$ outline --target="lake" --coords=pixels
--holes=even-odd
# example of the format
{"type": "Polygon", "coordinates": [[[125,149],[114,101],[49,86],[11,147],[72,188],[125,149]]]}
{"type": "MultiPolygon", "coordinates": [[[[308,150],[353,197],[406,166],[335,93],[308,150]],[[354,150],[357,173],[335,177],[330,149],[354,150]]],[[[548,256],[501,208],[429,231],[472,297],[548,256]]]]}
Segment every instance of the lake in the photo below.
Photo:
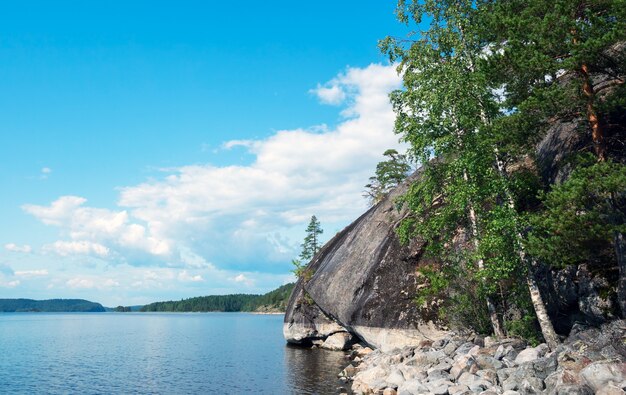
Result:
{"type": "Polygon", "coordinates": [[[336,376],[347,363],[343,353],[316,349],[304,349],[287,346],[282,336],[283,315],[259,315],[239,313],[0,313],[0,393],[64,393],[99,394],[104,393],[145,394],[334,394],[341,385],[336,376]]]}

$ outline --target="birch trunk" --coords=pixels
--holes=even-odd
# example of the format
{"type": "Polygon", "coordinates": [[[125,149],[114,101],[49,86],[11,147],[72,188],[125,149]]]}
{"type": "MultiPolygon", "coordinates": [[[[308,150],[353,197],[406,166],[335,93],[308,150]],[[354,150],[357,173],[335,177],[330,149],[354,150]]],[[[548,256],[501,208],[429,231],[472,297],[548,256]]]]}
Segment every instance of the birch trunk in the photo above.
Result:
{"type": "Polygon", "coordinates": [[[622,318],[626,318],[626,241],[622,232],[615,232],[614,238],[614,242],[619,272],[618,285],[617,289],[618,303],[622,314],[622,318]]]}
{"type": "MultiPolygon", "coordinates": [[[[495,336],[499,338],[505,337],[505,334],[497,314],[497,310],[495,305],[490,297],[486,295],[486,302],[490,319],[495,336]]],[[[473,206],[470,202],[469,207],[469,217],[473,243],[476,251],[479,249],[477,222],[477,217],[473,206]]],[[[477,263],[479,270],[484,270],[484,260],[480,257],[477,263]]],[[[463,175],[465,181],[469,181],[467,174],[464,170],[463,175]]]]}
{"type": "MultiPolygon", "coordinates": [[[[518,229],[516,229],[517,247],[517,252],[521,262],[526,263],[527,267],[527,276],[526,280],[534,310],[538,319],[543,336],[550,350],[554,351],[560,342],[549,317],[542,297],[538,286],[534,276],[533,270],[536,265],[535,260],[529,260],[521,242],[523,236],[518,229]]],[[[504,166],[500,160],[497,148],[494,148],[495,159],[498,170],[502,177],[506,177],[504,166]]],[[[514,212],[515,210],[514,203],[509,190],[505,188],[505,195],[508,207],[514,212]]]]}

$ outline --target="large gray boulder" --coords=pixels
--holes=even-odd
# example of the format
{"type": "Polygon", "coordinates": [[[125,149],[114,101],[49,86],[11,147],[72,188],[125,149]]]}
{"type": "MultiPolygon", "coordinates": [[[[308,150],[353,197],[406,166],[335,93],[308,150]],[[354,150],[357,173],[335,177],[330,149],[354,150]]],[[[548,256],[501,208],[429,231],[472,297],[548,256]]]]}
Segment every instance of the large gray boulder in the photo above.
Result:
{"type": "Polygon", "coordinates": [[[410,345],[416,345],[425,340],[438,340],[448,332],[436,324],[436,312],[430,316],[419,309],[414,300],[420,282],[416,274],[417,266],[432,263],[422,257],[422,244],[417,240],[402,246],[395,231],[407,211],[397,209],[396,198],[406,192],[410,182],[414,182],[420,177],[417,173],[329,241],[310,263],[309,270],[314,274],[307,280],[299,280],[289,303],[285,317],[285,338],[291,342],[302,342],[303,336],[293,336],[295,329],[303,334],[307,331],[319,336],[320,327],[325,329],[330,321],[336,323],[376,348],[388,349],[410,345]]]}

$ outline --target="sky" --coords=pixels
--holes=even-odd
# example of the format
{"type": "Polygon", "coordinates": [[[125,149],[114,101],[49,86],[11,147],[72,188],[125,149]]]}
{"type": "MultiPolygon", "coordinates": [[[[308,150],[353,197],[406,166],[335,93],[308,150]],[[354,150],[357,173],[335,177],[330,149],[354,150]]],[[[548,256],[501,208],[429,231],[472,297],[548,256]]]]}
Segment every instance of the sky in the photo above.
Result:
{"type": "Polygon", "coordinates": [[[324,228],[324,242],[368,209],[362,192],[386,148],[404,149],[393,131],[394,116],[387,95],[402,85],[394,67],[377,48],[377,41],[388,35],[406,36],[406,28],[394,19],[395,1],[242,1],[234,3],[211,1],[20,1],[0,1],[0,219],[0,298],[85,298],[111,307],[213,294],[266,292],[293,280],[291,259],[297,256],[310,217],[315,214],[324,228]]]}

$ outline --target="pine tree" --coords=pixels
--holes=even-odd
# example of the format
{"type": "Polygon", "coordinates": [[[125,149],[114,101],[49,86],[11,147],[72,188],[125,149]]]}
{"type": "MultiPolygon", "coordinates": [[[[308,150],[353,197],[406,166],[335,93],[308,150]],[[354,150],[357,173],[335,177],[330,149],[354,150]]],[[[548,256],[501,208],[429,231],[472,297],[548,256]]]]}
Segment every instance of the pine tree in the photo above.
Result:
{"type": "Polygon", "coordinates": [[[302,244],[301,245],[302,250],[298,258],[291,261],[294,266],[293,273],[299,278],[304,278],[306,281],[312,274],[312,272],[308,270],[308,265],[313,257],[318,253],[321,248],[321,243],[319,237],[324,232],[319,221],[313,214],[306,230],[306,235],[302,244]]]}
{"type": "Polygon", "coordinates": [[[301,261],[305,262],[309,262],[321,248],[321,243],[319,237],[323,232],[321,225],[315,215],[313,215],[306,229],[306,235],[302,244],[301,245],[302,250],[299,257],[301,261]]]}
{"type": "Polygon", "coordinates": [[[365,187],[366,189],[364,196],[367,197],[372,205],[377,203],[383,199],[386,194],[392,189],[401,183],[408,175],[411,170],[411,166],[405,154],[400,154],[394,149],[388,149],[383,154],[388,159],[377,164],[375,174],[375,176],[370,177],[369,182],[365,187]]]}
{"type": "MultiPolygon", "coordinates": [[[[607,123],[601,110],[601,96],[605,96],[612,90],[623,97],[624,91],[614,87],[624,84],[626,73],[626,54],[623,47],[626,40],[626,0],[599,0],[595,1],[571,0],[520,0],[498,1],[493,0],[484,2],[481,25],[485,27],[483,32],[490,42],[493,54],[490,61],[505,89],[505,105],[513,115],[502,126],[508,129],[525,129],[539,137],[543,122],[550,119],[575,119],[584,117],[587,122],[585,129],[593,143],[593,151],[599,163],[610,159],[606,131],[607,123]]],[[[613,229],[613,246],[619,272],[618,293],[623,317],[626,317],[626,244],[620,224],[619,201],[624,199],[623,191],[616,199],[608,200],[613,205],[611,219],[597,225],[613,229]]],[[[586,208],[592,211],[602,211],[607,206],[598,202],[598,208],[586,208]]],[[[576,188],[563,187],[555,196],[566,190],[572,193],[576,188]]],[[[582,237],[589,240],[597,236],[592,232],[582,237]]],[[[589,227],[579,227],[579,231],[590,231],[589,227]]],[[[623,145],[617,144],[618,148],[623,150],[623,145]]],[[[598,166],[597,171],[601,172],[602,166],[598,166]]],[[[545,215],[553,216],[554,212],[545,215]]]]}

